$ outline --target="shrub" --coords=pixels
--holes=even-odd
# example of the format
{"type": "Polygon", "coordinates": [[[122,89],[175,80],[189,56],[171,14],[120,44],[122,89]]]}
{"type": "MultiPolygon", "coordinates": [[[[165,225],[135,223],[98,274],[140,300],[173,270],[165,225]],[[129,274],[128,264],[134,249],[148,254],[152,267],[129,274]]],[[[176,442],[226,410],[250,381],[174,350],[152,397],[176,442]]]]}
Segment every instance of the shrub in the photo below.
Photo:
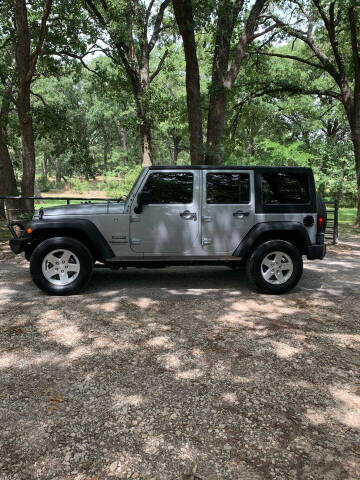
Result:
{"type": "Polygon", "coordinates": [[[37,184],[40,191],[41,192],[47,192],[53,188],[55,188],[55,182],[50,180],[47,178],[43,176],[42,176],[38,179],[37,180],[37,184]]]}

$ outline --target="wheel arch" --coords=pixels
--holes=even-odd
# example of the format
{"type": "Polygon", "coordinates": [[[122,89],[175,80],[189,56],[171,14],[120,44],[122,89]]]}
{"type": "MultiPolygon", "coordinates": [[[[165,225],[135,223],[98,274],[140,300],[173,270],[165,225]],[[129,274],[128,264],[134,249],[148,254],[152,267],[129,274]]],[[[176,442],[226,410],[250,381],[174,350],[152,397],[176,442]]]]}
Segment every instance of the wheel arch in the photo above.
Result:
{"type": "Polygon", "coordinates": [[[76,239],[84,244],[90,251],[94,259],[104,262],[106,259],[111,258],[115,255],[111,247],[94,223],[88,220],[81,219],[79,220],[53,221],[38,221],[29,223],[28,227],[32,228],[31,241],[27,243],[25,250],[25,257],[29,260],[33,251],[42,241],[55,237],[68,237],[76,239]]]}
{"type": "Polygon", "coordinates": [[[304,225],[298,222],[264,222],[255,225],[247,234],[232,255],[244,258],[248,257],[253,250],[261,244],[270,240],[282,240],[287,241],[295,246],[300,252],[303,255],[307,253],[307,247],[311,242],[307,231],[304,225]]]}

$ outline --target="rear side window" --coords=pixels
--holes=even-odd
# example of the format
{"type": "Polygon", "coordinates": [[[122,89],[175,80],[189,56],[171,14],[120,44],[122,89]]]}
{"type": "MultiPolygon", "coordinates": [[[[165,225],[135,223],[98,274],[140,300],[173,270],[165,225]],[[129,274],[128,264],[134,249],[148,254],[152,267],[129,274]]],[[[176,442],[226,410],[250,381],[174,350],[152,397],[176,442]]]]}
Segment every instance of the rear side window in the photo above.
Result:
{"type": "Polygon", "coordinates": [[[250,200],[250,181],[249,174],[241,173],[207,173],[207,204],[247,204],[250,200]]]}
{"type": "Polygon", "coordinates": [[[143,190],[145,192],[149,195],[149,203],[154,204],[174,204],[178,203],[183,204],[192,203],[193,195],[193,174],[185,172],[171,173],[164,173],[152,173],[148,179],[143,190]]]}
{"type": "Polygon", "coordinates": [[[310,202],[308,179],[307,175],[302,174],[282,173],[262,173],[262,202],[265,204],[306,204],[310,202]]]}

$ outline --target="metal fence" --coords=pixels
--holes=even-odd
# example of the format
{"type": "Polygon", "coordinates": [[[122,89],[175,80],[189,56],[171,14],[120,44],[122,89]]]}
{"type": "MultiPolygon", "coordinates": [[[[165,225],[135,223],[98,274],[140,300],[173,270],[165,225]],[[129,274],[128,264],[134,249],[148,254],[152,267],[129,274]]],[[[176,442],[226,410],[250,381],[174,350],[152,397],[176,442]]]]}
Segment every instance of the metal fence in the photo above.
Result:
{"type": "Polygon", "coordinates": [[[334,245],[338,243],[338,212],[339,206],[338,199],[334,201],[329,201],[325,202],[327,209],[327,221],[325,233],[325,239],[326,243],[334,245]]]}

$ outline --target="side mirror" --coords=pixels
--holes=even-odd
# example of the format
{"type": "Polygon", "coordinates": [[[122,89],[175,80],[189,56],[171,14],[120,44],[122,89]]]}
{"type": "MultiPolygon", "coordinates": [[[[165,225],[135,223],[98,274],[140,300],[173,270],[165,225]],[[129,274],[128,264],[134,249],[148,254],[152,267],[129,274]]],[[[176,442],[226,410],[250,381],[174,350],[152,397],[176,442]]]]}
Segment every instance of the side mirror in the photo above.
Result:
{"type": "Polygon", "coordinates": [[[143,209],[143,207],[149,204],[150,202],[150,194],[147,192],[142,192],[138,195],[137,200],[137,205],[134,209],[134,211],[137,215],[138,214],[142,213],[143,209]]]}

